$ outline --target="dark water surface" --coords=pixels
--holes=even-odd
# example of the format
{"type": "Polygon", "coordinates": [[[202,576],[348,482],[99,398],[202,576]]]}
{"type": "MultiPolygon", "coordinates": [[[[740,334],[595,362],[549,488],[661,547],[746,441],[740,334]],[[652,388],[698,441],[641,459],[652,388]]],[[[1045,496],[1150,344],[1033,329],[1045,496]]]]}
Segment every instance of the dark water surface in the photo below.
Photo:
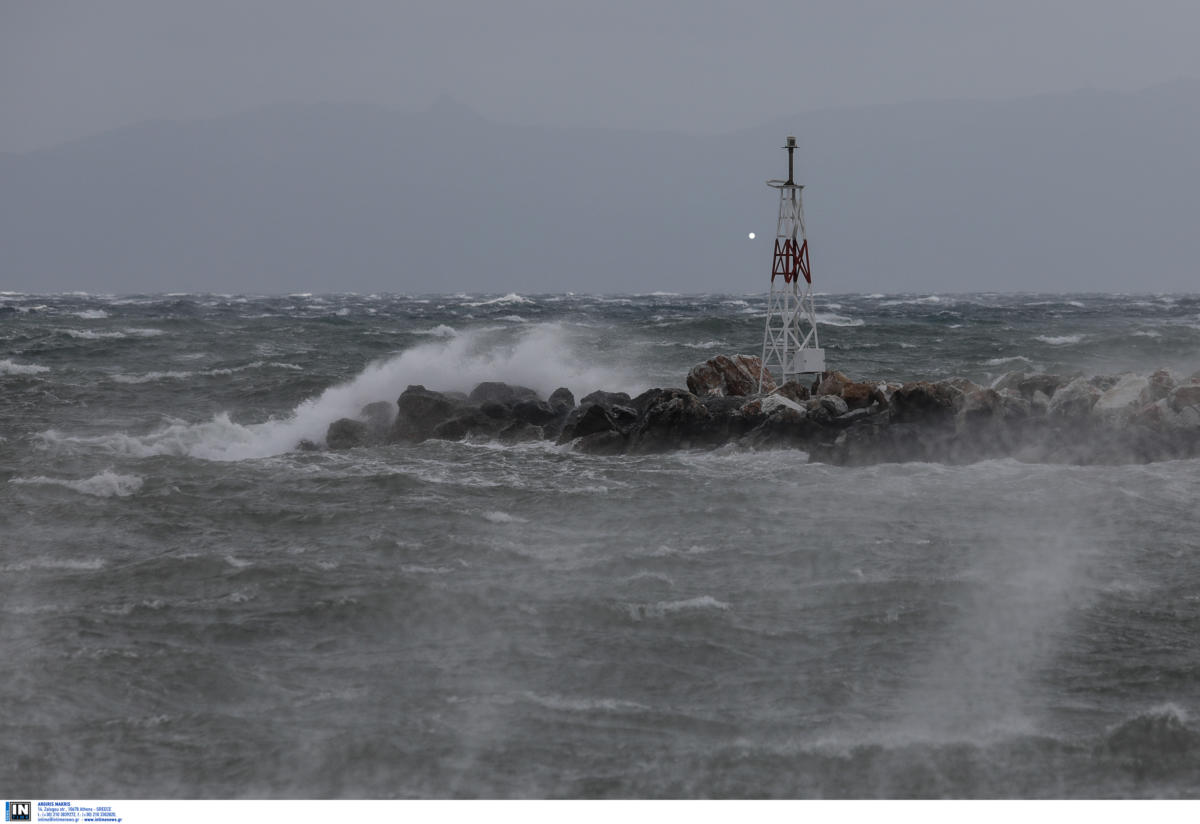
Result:
{"type": "MultiPolygon", "coordinates": [[[[995,461],[960,467],[913,463],[849,469],[809,463],[803,452],[738,450],[606,459],[551,445],[434,442],[332,453],[293,452],[300,438],[321,439],[329,422],[418,383],[444,391],[498,378],[548,392],[681,386],[689,366],[721,352],[760,352],[763,296],[56,296],[0,293],[0,651],[9,665],[0,684],[0,728],[11,745],[0,759],[0,785],[30,796],[159,797],[260,796],[1073,797],[1200,796],[1200,461],[1086,467],[995,461]]],[[[1183,378],[1200,369],[1200,296],[997,295],[819,297],[828,362],[854,376],[901,379],[961,375],[986,384],[1010,369],[1111,374],[1167,367],[1183,378]]]]}

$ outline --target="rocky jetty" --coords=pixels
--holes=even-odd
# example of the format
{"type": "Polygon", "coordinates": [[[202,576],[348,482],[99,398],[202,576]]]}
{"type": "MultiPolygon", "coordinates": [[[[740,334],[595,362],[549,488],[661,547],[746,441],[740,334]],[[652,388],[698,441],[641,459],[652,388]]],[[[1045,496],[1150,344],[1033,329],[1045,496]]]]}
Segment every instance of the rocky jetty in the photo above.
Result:
{"type": "Polygon", "coordinates": [[[378,402],[365,406],[358,418],[333,421],[325,437],[329,450],[384,444],[485,438],[507,443],[550,440],[593,455],[646,454],[682,449],[710,449],[734,442],[752,448],[798,448],[808,451],[813,460],[843,465],[912,461],[963,463],[999,457],[1078,464],[1143,462],[1200,456],[1200,372],[1184,378],[1161,369],[1148,376],[1132,374],[1092,377],[1011,372],[985,387],[963,378],[899,383],[880,380],[856,380],[836,371],[821,373],[809,385],[791,381],[779,387],[755,356],[723,354],[693,368],[686,377],[687,388],[653,388],[633,398],[626,393],[597,391],[577,400],[563,387],[544,399],[532,389],[498,382],[482,382],[468,394],[432,391],[420,385],[406,387],[396,403],[378,402]]]}

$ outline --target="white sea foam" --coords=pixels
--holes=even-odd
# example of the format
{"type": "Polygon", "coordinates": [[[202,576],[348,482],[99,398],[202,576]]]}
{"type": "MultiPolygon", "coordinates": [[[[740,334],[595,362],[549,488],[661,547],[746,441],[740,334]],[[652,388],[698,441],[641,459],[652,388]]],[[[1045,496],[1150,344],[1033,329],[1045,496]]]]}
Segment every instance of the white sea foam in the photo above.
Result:
{"type": "Polygon", "coordinates": [[[846,316],[830,313],[816,312],[816,320],[820,324],[843,327],[854,327],[863,326],[865,321],[861,319],[851,318],[846,316]]]}
{"type": "Polygon", "coordinates": [[[678,613],[688,612],[727,611],[731,608],[729,604],[718,600],[708,595],[683,600],[661,601],[650,604],[630,604],[626,605],[631,616],[636,620],[651,617],[656,618],[678,613]]]}
{"type": "Polygon", "coordinates": [[[0,360],[0,375],[25,375],[36,374],[50,371],[50,367],[34,364],[23,364],[15,363],[11,360],[0,360]]]}
{"type": "Polygon", "coordinates": [[[985,365],[990,366],[998,366],[1019,361],[1027,363],[1031,363],[1030,359],[1024,356],[1011,356],[1009,357],[995,358],[985,361],[985,365]]]}
{"type": "Polygon", "coordinates": [[[464,305],[472,307],[488,306],[493,305],[509,305],[536,304],[534,300],[527,298],[515,293],[510,293],[501,297],[478,302],[466,303],[464,305]]]}
{"type": "Polygon", "coordinates": [[[1158,338],[1162,337],[1162,333],[1152,330],[1141,330],[1132,333],[1132,336],[1136,336],[1152,338],[1158,338]]]}
{"type": "Polygon", "coordinates": [[[483,513],[482,517],[486,520],[492,523],[502,524],[511,523],[525,523],[527,520],[509,514],[502,511],[489,511],[483,513]]]}
{"type": "Polygon", "coordinates": [[[444,324],[440,324],[431,329],[418,332],[418,334],[422,334],[437,337],[453,337],[459,334],[454,328],[444,324]]]}
{"type": "Polygon", "coordinates": [[[513,314],[499,317],[498,320],[510,322],[515,323],[523,323],[527,322],[526,319],[518,315],[513,314]]]}
{"type": "Polygon", "coordinates": [[[227,376],[247,370],[265,368],[277,368],[295,371],[303,371],[299,365],[282,362],[272,362],[256,361],[242,366],[196,371],[169,370],[163,371],[153,371],[138,375],[116,374],[111,376],[112,380],[119,383],[138,384],[164,380],[182,380],[199,376],[227,376]]]}
{"type": "Polygon", "coordinates": [[[163,330],[151,328],[125,328],[121,330],[101,331],[65,328],[60,331],[71,337],[78,339],[94,340],[107,339],[120,339],[132,337],[153,337],[163,335],[163,330]]]}
{"type": "Polygon", "coordinates": [[[1053,336],[1048,336],[1040,335],[1035,337],[1036,340],[1052,345],[1066,345],[1078,343],[1082,341],[1084,336],[1080,334],[1075,335],[1053,336]]]}
{"type": "Polygon", "coordinates": [[[91,309],[73,313],[76,316],[82,319],[103,319],[109,317],[108,313],[104,310],[100,309],[91,309]]]}
{"type": "Polygon", "coordinates": [[[555,695],[539,695],[528,691],[524,697],[529,701],[545,708],[562,711],[579,712],[593,712],[597,711],[612,712],[643,712],[651,709],[646,705],[631,701],[609,698],[577,698],[555,695]]]}
{"type": "Polygon", "coordinates": [[[9,483],[21,485],[55,485],[64,487],[80,493],[100,497],[126,497],[140,490],[143,484],[143,478],[133,475],[121,475],[110,470],[106,470],[89,478],[78,480],[52,478],[41,476],[11,479],[9,483]]]}
{"type": "Polygon", "coordinates": [[[579,396],[600,388],[637,393],[646,387],[630,374],[573,357],[569,333],[559,324],[539,324],[521,328],[515,341],[510,330],[497,342],[495,334],[476,329],[448,339],[427,342],[390,358],[369,364],[358,376],[298,405],[288,417],[250,425],[234,423],[226,412],[200,424],[177,421],[147,435],[112,434],[97,436],[72,436],[52,429],[39,436],[47,448],[71,451],[90,451],[131,456],[184,455],[211,460],[237,460],[266,457],[290,451],[303,439],[322,443],[328,424],[342,417],[357,417],[364,404],[381,400],[393,401],[409,384],[421,384],[431,389],[468,391],[481,381],[498,380],[534,388],[544,396],[563,385],[579,396]]]}

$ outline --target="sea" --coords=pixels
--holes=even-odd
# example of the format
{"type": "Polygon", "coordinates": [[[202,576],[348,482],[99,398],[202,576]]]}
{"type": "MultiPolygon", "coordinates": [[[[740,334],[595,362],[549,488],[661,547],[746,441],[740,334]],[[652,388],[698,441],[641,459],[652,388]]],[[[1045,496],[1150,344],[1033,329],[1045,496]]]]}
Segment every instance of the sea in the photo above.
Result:
{"type": "MultiPolygon", "coordinates": [[[[794,449],[725,448],[644,456],[592,457],[555,443],[429,442],[334,451],[297,451],[300,440],[322,441],[329,423],[414,385],[462,392],[487,379],[576,394],[683,386],[690,367],[718,354],[761,354],[765,295],[397,294],[37,294],[0,292],[0,788],[30,797],[179,798],[1074,798],[1200,797],[1200,461],[1088,467],[998,459],[967,465],[827,466],[794,449]]],[[[1093,375],[1168,369],[1182,381],[1200,370],[1200,295],[825,294],[816,296],[820,339],[829,365],[855,378],[902,380],[962,376],[986,385],[1012,370],[1093,375]]]]}

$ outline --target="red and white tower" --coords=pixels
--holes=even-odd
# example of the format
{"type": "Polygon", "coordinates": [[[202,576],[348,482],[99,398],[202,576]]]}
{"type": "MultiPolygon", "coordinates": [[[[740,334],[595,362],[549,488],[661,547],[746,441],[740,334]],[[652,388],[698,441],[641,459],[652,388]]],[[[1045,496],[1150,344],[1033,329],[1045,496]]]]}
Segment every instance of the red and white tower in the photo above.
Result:
{"type": "MultiPolygon", "coordinates": [[[[762,358],[764,370],[776,377],[780,385],[803,374],[823,372],[825,368],[824,352],[819,345],[812,291],[809,256],[801,198],[803,186],[794,182],[794,152],[796,148],[796,137],[787,136],[785,148],[788,152],[789,174],[786,181],[773,179],[766,184],[780,191],[780,201],[762,358]]],[[[758,391],[763,391],[761,374],[758,391]]]]}

